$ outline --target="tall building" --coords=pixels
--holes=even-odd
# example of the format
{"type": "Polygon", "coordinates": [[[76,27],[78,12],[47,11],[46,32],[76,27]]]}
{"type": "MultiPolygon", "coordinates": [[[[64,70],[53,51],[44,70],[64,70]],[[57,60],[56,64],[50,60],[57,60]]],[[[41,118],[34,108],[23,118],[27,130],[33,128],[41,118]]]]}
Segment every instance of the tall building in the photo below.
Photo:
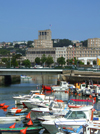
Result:
{"type": "Polygon", "coordinates": [[[91,47],[96,48],[100,47],[100,38],[89,38],[88,41],[88,47],[90,48],[91,47]]]}
{"type": "Polygon", "coordinates": [[[38,39],[36,40],[34,40],[34,48],[53,48],[53,41],[51,39],[51,31],[49,28],[48,30],[44,30],[38,31],[38,39]]]}

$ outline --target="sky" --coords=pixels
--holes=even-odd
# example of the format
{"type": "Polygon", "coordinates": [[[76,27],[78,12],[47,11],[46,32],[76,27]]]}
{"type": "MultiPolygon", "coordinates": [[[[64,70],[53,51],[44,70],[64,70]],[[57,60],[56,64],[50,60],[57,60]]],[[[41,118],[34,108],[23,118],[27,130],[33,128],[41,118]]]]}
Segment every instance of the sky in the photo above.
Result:
{"type": "Polygon", "coordinates": [[[83,41],[88,39],[89,38],[100,38],[100,0],[0,0],[0,42],[26,41],[33,41],[38,38],[38,31],[41,30],[51,29],[52,35],[52,39],[63,39],[76,40],[83,41]]]}

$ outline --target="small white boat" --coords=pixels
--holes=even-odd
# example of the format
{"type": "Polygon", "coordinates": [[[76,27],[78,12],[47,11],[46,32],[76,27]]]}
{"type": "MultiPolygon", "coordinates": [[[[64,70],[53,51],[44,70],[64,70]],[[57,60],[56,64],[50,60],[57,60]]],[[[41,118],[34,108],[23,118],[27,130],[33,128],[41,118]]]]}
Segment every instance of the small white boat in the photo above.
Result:
{"type": "Polygon", "coordinates": [[[32,77],[23,75],[21,77],[21,82],[31,82],[32,81],[32,77]]]}
{"type": "MultiPolygon", "coordinates": [[[[52,101],[49,106],[45,108],[43,107],[32,108],[31,110],[34,114],[34,116],[40,120],[41,120],[44,118],[44,114],[45,116],[48,112],[48,115],[54,114],[52,115],[57,116],[63,116],[67,113],[69,109],[67,105],[68,104],[65,104],[62,100],[61,102],[53,101],[52,101]]],[[[47,120],[48,120],[48,118],[44,119],[47,120]]]]}
{"type": "Polygon", "coordinates": [[[61,81],[59,86],[51,86],[52,90],[55,91],[68,91],[70,87],[71,88],[75,88],[75,87],[73,84],[69,84],[69,83],[65,81],[61,81]]]}
{"type": "Polygon", "coordinates": [[[76,109],[73,109],[69,110],[69,112],[63,117],[59,118],[59,117],[54,120],[45,121],[41,121],[41,125],[45,128],[47,129],[50,134],[55,134],[59,131],[58,130],[56,126],[57,125],[60,127],[64,127],[73,126],[75,128],[80,127],[78,126],[82,125],[88,121],[92,120],[93,112],[92,113],[93,106],[87,106],[85,107],[80,108],[76,109]]]}
{"type": "Polygon", "coordinates": [[[0,117],[0,122],[8,122],[11,121],[9,122],[14,121],[20,121],[24,118],[25,118],[26,115],[21,115],[17,116],[10,116],[0,117]]]}
{"type": "Polygon", "coordinates": [[[22,100],[27,100],[31,98],[33,94],[38,93],[40,93],[40,90],[31,90],[29,94],[27,95],[25,95],[13,96],[14,101],[15,99],[15,104],[22,104],[21,101],[22,100]]]}
{"type": "Polygon", "coordinates": [[[33,94],[31,98],[27,100],[22,100],[21,103],[28,108],[38,107],[38,106],[43,107],[47,107],[47,106],[43,104],[48,104],[49,105],[51,101],[55,99],[55,96],[47,96],[43,94],[33,94]]]}

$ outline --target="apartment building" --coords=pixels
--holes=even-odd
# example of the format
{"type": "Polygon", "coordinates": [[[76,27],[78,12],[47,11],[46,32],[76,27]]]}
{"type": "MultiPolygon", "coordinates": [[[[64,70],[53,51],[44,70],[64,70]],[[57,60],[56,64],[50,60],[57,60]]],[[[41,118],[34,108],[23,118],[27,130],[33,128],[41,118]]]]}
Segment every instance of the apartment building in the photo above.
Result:
{"type": "Polygon", "coordinates": [[[43,55],[44,54],[45,54],[47,58],[49,55],[54,58],[53,59],[55,62],[55,48],[28,48],[26,56],[26,58],[30,60],[30,62],[34,62],[36,57],[39,57],[41,60],[41,58],[43,55]]]}
{"type": "Polygon", "coordinates": [[[36,40],[34,40],[34,48],[52,48],[53,46],[53,41],[51,39],[51,31],[49,28],[48,30],[44,30],[38,31],[38,39],[36,40]]]}
{"type": "Polygon", "coordinates": [[[90,48],[91,47],[96,48],[100,47],[100,38],[89,38],[88,41],[88,47],[90,48]]]}
{"type": "Polygon", "coordinates": [[[100,48],[96,49],[97,48],[92,48],[80,47],[76,48],[75,46],[74,50],[72,46],[72,48],[69,47],[67,47],[66,51],[67,51],[66,55],[67,53],[66,58],[68,59],[72,59],[73,57],[73,56],[77,58],[82,57],[97,57],[95,56],[100,55],[100,48]]]}
{"type": "Polygon", "coordinates": [[[64,57],[66,62],[67,59],[65,58],[67,58],[66,55],[66,53],[67,47],[55,47],[55,62],[57,62],[57,59],[61,57],[64,57]]]}

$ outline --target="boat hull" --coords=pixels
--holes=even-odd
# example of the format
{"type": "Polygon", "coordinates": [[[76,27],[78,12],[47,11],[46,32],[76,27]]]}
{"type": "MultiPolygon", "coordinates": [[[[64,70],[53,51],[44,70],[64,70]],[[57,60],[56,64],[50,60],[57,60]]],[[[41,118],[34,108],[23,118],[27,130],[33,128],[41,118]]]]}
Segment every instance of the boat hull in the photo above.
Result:
{"type": "MultiPolygon", "coordinates": [[[[0,134],[19,134],[21,132],[19,131],[26,128],[27,127],[23,127],[19,128],[0,128],[0,134]]],[[[35,127],[28,127],[26,133],[27,134],[39,131],[43,128],[38,126],[37,126],[35,127]]]]}

